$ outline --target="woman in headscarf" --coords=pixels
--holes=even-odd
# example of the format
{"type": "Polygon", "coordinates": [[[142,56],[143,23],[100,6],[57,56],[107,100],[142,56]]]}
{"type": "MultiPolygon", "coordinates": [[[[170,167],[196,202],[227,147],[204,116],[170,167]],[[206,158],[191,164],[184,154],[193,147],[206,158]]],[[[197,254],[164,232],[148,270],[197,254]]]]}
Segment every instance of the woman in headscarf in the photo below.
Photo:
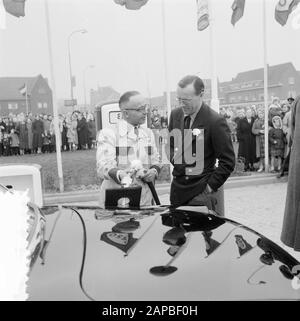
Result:
{"type": "Polygon", "coordinates": [[[287,193],[284,216],[283,225],[281,236],[281,241],[286,245],[293,248],[296,251],[300,251],[300,193],[299,195],[300,187],[300,95],[295,100],[292,106],[291,138],[292,140],[291,153],[289,167],[289,171],[287,193]]]}

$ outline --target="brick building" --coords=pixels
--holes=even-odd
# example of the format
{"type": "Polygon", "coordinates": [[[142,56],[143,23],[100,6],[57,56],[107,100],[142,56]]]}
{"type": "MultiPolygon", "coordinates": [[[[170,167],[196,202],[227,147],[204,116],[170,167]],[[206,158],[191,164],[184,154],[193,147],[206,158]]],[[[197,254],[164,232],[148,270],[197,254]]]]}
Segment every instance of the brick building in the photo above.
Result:
{"type": "MultiPolygon", "coordinates": [[[[222,82],[218,82],[218,94],[220,105],[226,107],[228,106],[233,107],[237,106],[262,105],[264,102],[264,83],[263,79],[264,73],[263,67],[259,69],[238,73],[237,76],[230,81],[222,82]]],[[[300,72],[296,70],[292,63],[285,63],[268,67],[268,99],[270,103],[273,97],[278,97],[282,100],[292,97],[295,98],[300,92],[300,72]]],[[[157,106],[159,109],[166,110],[166,93],[164,96],[154,97],[151,98],[151,106],[157,106]]],[[[204,101],[210,105],[211,93],[211,79],[203,79],[205,86],[204,101]]],[[[171,105],[172,109],[178,105],[176,101],[176,91],[171,91],[171,105]]]]}
{"type": "Polygon", "coordinates": [[[49,86],[47,80],[41,75],[34,77],[0,77],[0,116],[7,116],[9,113],[18,114],[22,112],[25,113],[31,112],[33,114],[53,114],[53,106],[52,91],[49,86]],[[25,98],[27,93],[27,99],[25,98]]]}
{"type": "MultiPolygon", "coordinates": [[[[264,100],[264,85],[263,76],[264,72],[263,67],[258,69],[239,73],[231,82],[221,83],[219,85],[219,89],[220,97],[222,97],[222,101],[221,105],[240,106],[252,104],[263,104],[264,100]]],[[[268,100],[270,103],[273,97],[278,97],[282,100],[292,97],[295,98],[300,92],[300,73],[295,68],[292,63],[281,64],[272,66],[268,66],[268,100]]]]}

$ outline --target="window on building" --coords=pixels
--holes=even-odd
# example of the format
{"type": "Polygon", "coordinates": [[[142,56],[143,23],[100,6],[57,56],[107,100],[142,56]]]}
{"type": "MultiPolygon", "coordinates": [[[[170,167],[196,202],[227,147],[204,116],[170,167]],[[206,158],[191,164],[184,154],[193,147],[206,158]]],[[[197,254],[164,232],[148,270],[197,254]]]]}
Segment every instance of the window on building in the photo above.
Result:
{"type": "Polygon", "coordinates": [[[37,105],[38,108],[41,109],[43,108],[43,104],[40,102],[38,102],[37,105]]]}
{"type": "Polygon", "coordinates": [[[16,103],[8,103],[8,109],[10,110],[14,110],[18,109],[18,104],[16,103]]]}
{"type": "Polygon", "coordinates": [[[290,85],[294,85],[295,84],[295,80],[294,77],[289,77],[288,81],[290,85]]]}
{"type": "Polygon", "coordinates": [[[43,103],[43,108],[46,108],[44,109],[48,108],[48,106],[46,102],[43,103]]]}
{"type": "Polygon", "coordinates": [[[246,101],[250,100],[248,99],[250,98],[246,95],[244,99],[246,101]]]}
{"type": "Polygon", "coordinates": [[[262,93],[260,94],[259,95],[259,99],[260,101],[264,100],[264,94],[262,93]]]}

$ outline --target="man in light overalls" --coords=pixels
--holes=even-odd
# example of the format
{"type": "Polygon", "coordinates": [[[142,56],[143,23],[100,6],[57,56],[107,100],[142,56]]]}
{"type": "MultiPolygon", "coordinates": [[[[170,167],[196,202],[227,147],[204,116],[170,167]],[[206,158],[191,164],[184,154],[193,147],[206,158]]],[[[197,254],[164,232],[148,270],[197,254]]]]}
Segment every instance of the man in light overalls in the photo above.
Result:
{"type": "Polygon", "coordinates": [[[152,205],[153,201],[152,193],[146,182],[154,182],[158,175],[161,167],[159,158],[159,154],[156,147],[154,135],[150,129],[140,125],[145,124],[148,108],[145,98],[138,91],[131,91],[123,94],[119,101],[119,106],[122,113],[122,118],[116,125],[116,129],[104,129],[100,131],[97,141],[97,170],[98,174],[103,180],[100,191],[100,198],[99,203],[100,207],[104,208],[105,200],[105,190],[113,188],[121,188],[121,182],[124,177],[127,176],[132,162],[139,160],[145,169],[145,173],[142,180],[138,180],[138,184],[142,186],[142,190],[140,206],[152,205]]]}

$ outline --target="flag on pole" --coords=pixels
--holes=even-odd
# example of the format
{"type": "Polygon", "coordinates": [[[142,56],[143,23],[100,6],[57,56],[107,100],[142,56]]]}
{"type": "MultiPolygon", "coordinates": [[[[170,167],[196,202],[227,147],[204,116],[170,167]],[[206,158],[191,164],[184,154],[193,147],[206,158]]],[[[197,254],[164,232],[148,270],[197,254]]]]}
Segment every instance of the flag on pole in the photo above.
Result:
{"type": "Polygon", "coordinates": [[[244,13],[245,1],[246,0],[234,0],[233,4],[232,5],[232,9],[233,11],[231,19],[231,23],[233,26],[235,25],[237,21],[241,19],[244,13]]]}
{"type": "Polygon", "coordinates": [[[284,26],[286,23],[291,12],[296,8],[300,1],[300,0],[280,0],[276,6],[275,9],[275,20],[282,26],[284,26]]]}
{"type": "Polygon", "coordinates": [[[201,31],[205,29],[209,26],[209,14],[208,1],[206,0],[197,0],[197,28],[200,32],[201,31]]]}
{"type": "Polygon", "coordinates": [[[23,95],[27,95],[27,86],[25,83],[20,89],[19,87],[19,92],[23,95]]]}
{"type": "Polygon", "coordinates": [[[25,15],[25,1],[27,0],[3,0],[3,4],[5,8],[6,12],[16,17],[20,17],[20,16],[24,17],[25,15]]]}
{"type": "Polygon", "coordinates": [[[141,8],[143,6],[149,1],[147,0],[114,0],[114,2],[118,4],[124,6],[125,4],[126,9],[133,10],[137,10],[141,8]]]}

